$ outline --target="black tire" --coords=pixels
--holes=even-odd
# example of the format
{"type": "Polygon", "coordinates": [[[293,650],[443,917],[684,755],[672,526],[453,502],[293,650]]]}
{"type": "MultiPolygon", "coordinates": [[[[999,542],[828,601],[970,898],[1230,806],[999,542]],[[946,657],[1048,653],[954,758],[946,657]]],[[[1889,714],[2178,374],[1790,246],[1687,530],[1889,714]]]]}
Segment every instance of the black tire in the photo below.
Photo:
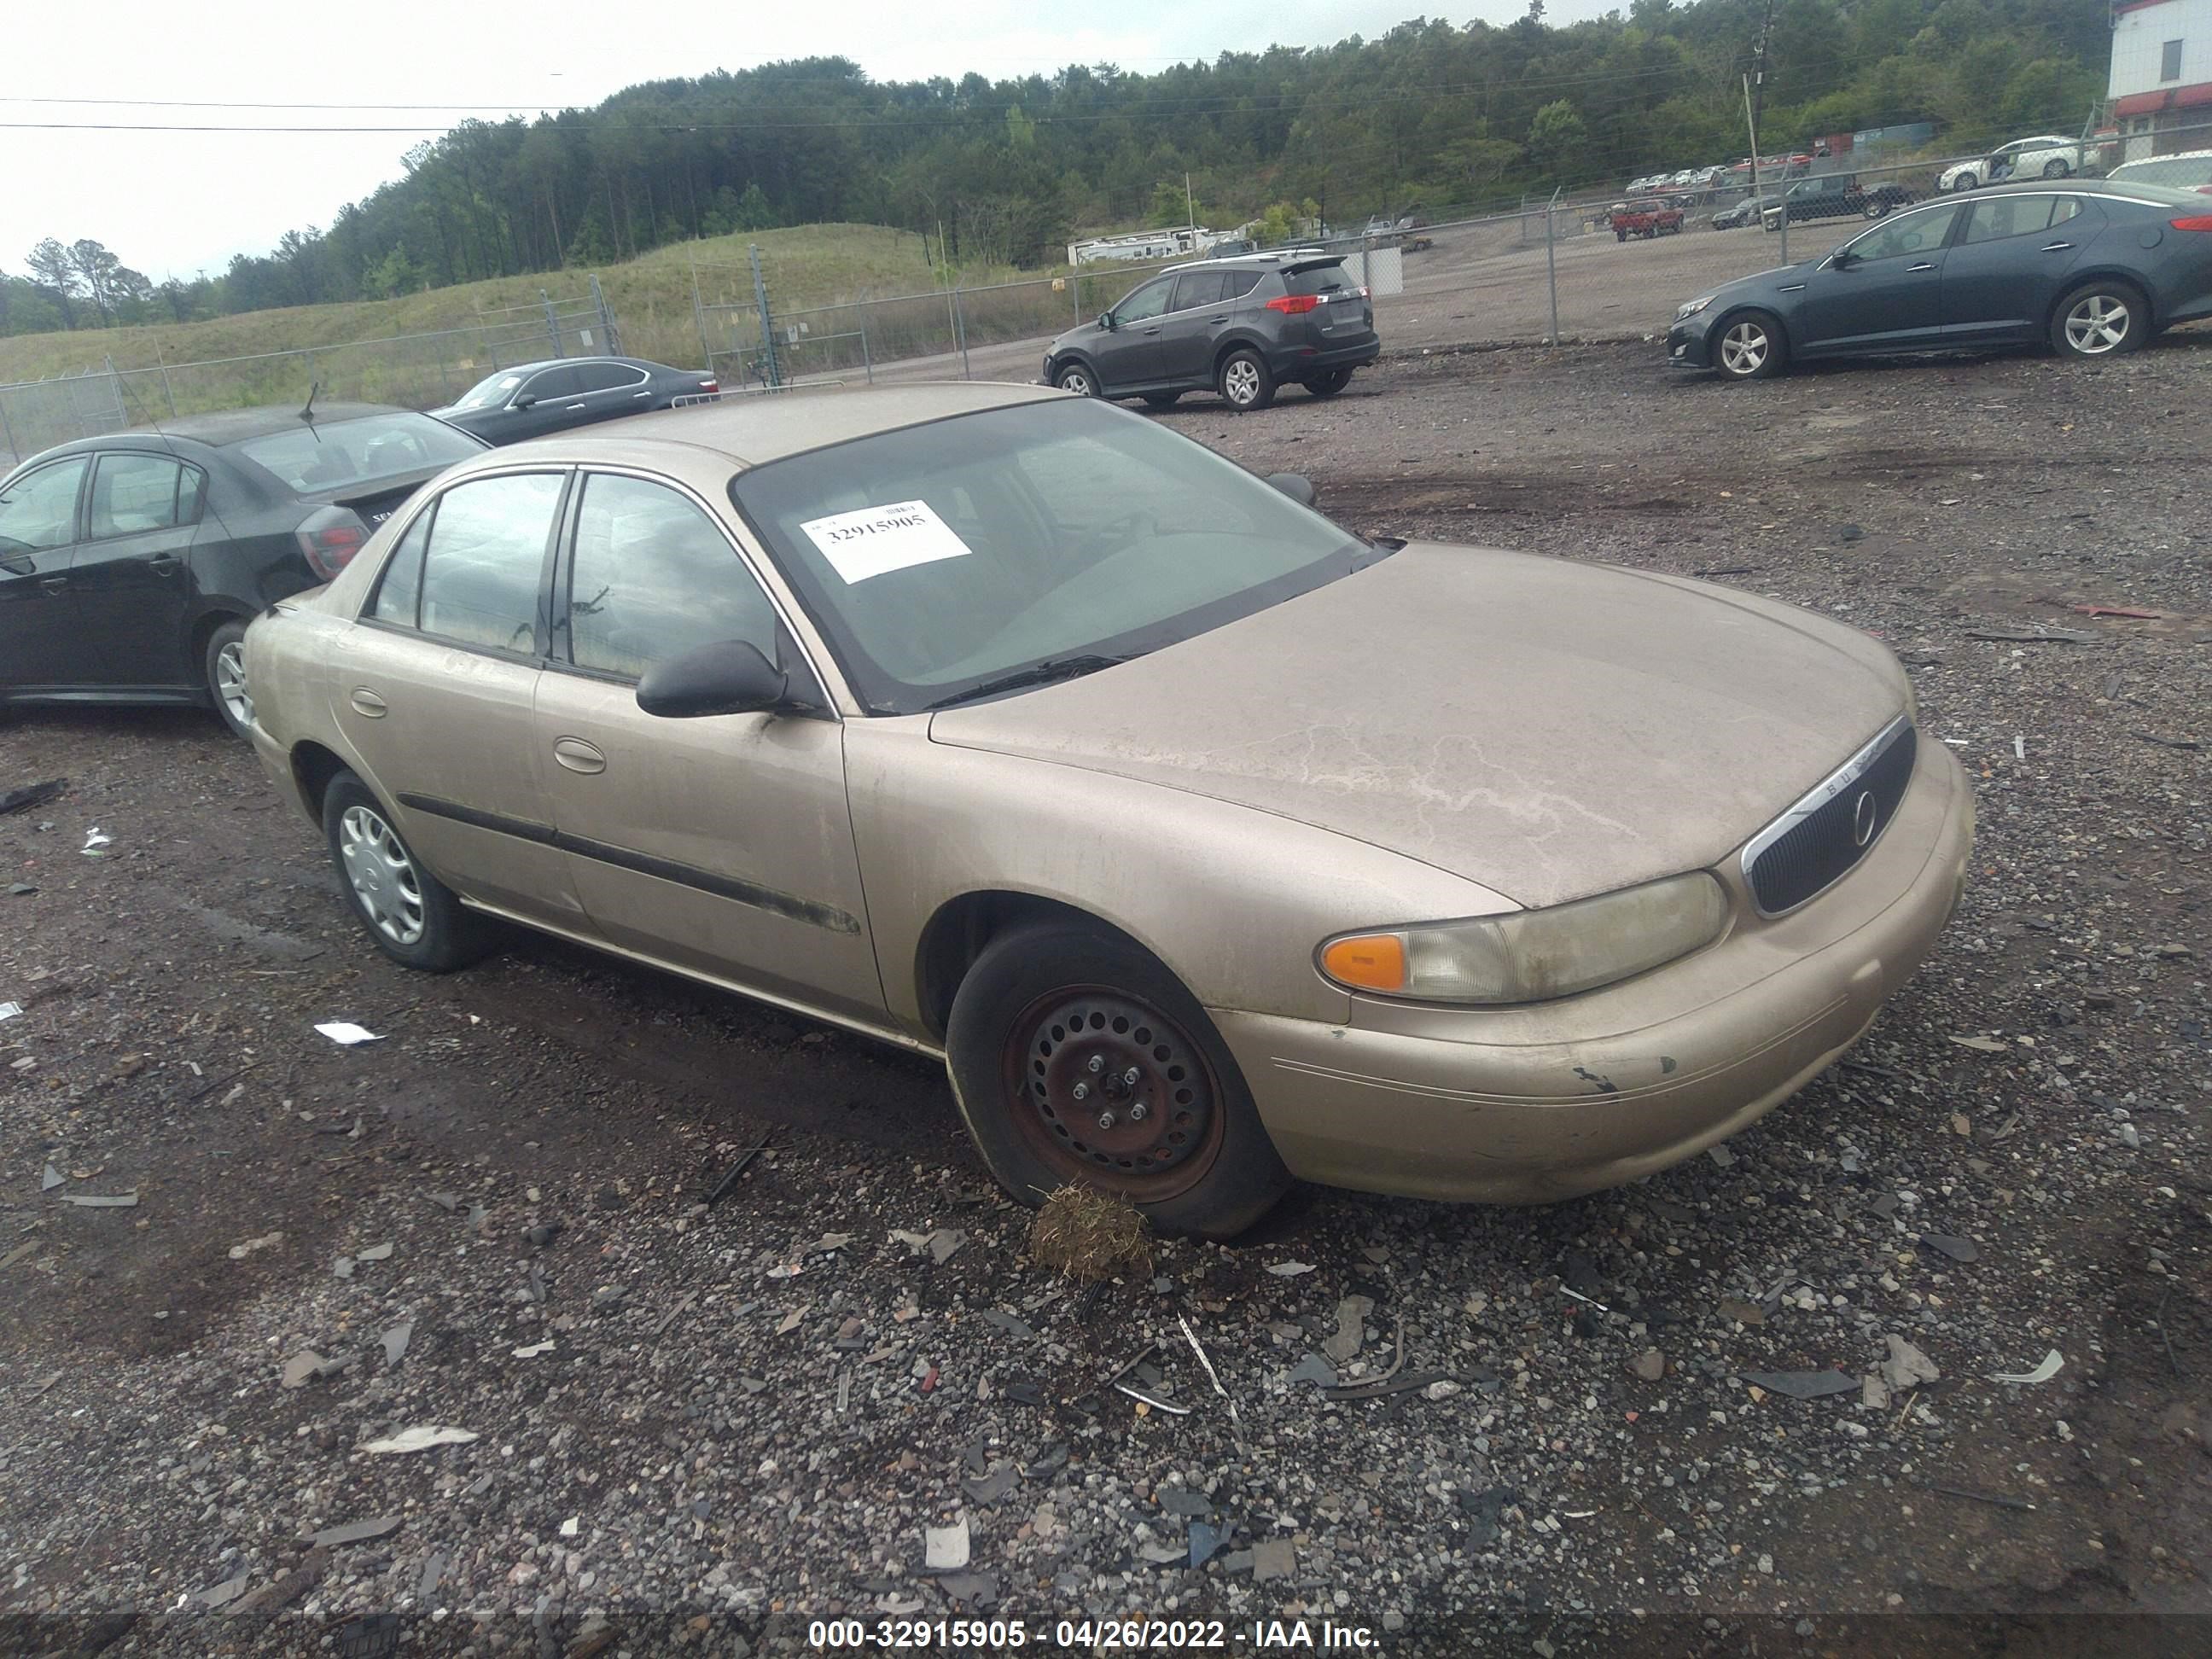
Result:
{"type": "Polygon", "coordinates": [[[1973,174],[1968,173],[1962,176],[1954,181],[1951,188],[1954,194],[1973,191],[1977,186],[1978,181],[1973,174]]]}
{"type": "Polygon", "coordinates": [[[1180,392],[1164,392],[1143,394],[1142,399],[1148,408],[1162,410],[1175,406],[1182,394],[1180,392]]]}
{"type": "Polygon", "coordinates": [[[1222,360],[1216,386],[1221,396],[1240,412],[1255,412],[1265,409],[1273,402],[1277,388],[1275,378],[1263,357],[1249,348],[1238,348],[1222,360]]]}
{"type": "Polygon", "coordinates": [[[1347,386],[1354,371],[1352,368],[1341,368],[1314,377],[1304,382],[1307,390],[1316,398],[1324,398],[1334,396],[1347,386]]]}
{"type": "Polygon", "coordinates": [[[1054,383],[1057,387],[1079,396],[1094,397],[1101,395],[1101,388],[1095,374],[1086,363],[1073,362],[1062,366],[1054,374],[1054,383]]]}
{"type": "Polygon", "coordinates": [[[488,952],[495,939],[490,921],[464,908],[455,895],[423,866],[396,830],[391,813],[354,773],[341,770],[331,781],[324,797],[322,817],[328,844],[346,902],[377,946],[395,962],[422,971],[444,973],[469,965],[488,952]],[[349,844],[358,849],[349,863],[349,844]]]}
{"type": "Polygon", "coordinates": [[[1861,210],[1863,216],[1869,221],[1877,221],[1886,216],[1891,210],[1891,204],[1887,198],[1879,197],[1869,197],[1863,201],[1861,210]]]}
{"type": "Polygon", "coordinates": [[[216,627],[204,646],[201,665],[203,681],[217,714],[234,736],[248,738],[253,722],[252,702],[245,681],[242,645],[247,623],[242,619],[230,619],[216,627]]]}
{"type": "Polygon", "coordinates": [[[1624,243],[1628,240],[1628,232],[1624,228],[1616,228],[1614,233],[1618,241],[1624,243]]]}
{"type": "Polygon", "coordinates": [[[1727,380],[1747,380],[1770,378],[1781,373],[1788,360],[1787,341],[1779,320],[1770,313],[1754,310],[1735,313],[1725,319],[1715,341],[1713,366],[1727,380]]]}
{"type": "Polygon", "coordinates": [[[1256,1222],[1291,1185],[1233,1058],[1194,997],[1157,960],[1128,941],[1071,921],[1020,926],[989,941],[958,986],[947,1028],[947,1069],[962,1115],[988,1166],[1011,1194],[1033,1206],[1061,1185],[1082,1182],[1130,1198],[1161,1233],[1231,1238],[1256,1222]],[[1116,1119],[1102,1130],[1090,1115],[1093,1108],[1116,1119]],[[1089,1020],[1080,1038],[1070,1034],[1079,1018],[1089,1020]],[[1097,1091],[1079,1105],[1076,1091],[1097,1091]]]}
{"type": "Polygon", "coordinates": [[[2050,326],[2051,346],[2061,356],[2097,360],[2126,354],[2147,343],[2154,330],[2147,297],[2134,284],[2114,278],[2097,278],[2077,285],[2060,299],[2053,312],[2050,326]]]}
{"type": "Polygon", "coordinates": [[[2071,169],[2069,164],[2062,159],[2054,158],[2045,165],[2042,170],[2042,176],[2046,179],[2062,179],[2069,176],[2071,169]]]}

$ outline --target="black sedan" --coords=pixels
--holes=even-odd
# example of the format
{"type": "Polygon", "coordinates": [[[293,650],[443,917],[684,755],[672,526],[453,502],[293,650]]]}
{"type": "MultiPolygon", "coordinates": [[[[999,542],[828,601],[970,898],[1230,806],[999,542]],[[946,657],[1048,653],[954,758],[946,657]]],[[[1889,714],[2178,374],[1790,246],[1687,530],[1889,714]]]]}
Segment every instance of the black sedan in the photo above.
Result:
{"type": "Polygon", "coordinates": [[[486,377],[452,405],[432,412],[496,446],[630,414],[672,407],[676,398],[716,394],[720,382],[713,376],[639,359],[605,356],[562,359],[518,365],[486,377]]]}
{"type": "Polygon", "coordinates": [[[1778,232],[1785,215],[1790,222],[1847,216],[1878,219],[1916,200],[1912,191],[1898,183],[1880,180],[1869,186],[1850,173],[1832,173],[1812,177],[1791,185],[1778,201],[1770,199],[1759,205],[1764,228],[1770,232],[1778,232]]]}
{"type": "Polygon", "coordinates": [[[428,479],[487,447],[478,439],[420,413],[368,404],[234,410],[70,442],[35,456],[0,481],[0,703],[69,702],[210,703],[241,734],[252,720],[240,646],[246,623],[276,601],[331,580],[379,526],[428,479]]]}
{"type": "Polygon", "coordinates": [[[1670,362],[1743,380],[1774,375],[1796,359],[2046,343],[2063,356],[2098,359],[2135,349],[2170,324],[2212,314],[2212,216],[2202,195],[2160,187],[2069,179],[2014,185],[1911,207],[1883,220],[1814,264],[1786,266],[1714,288],[1679,307],[1668,337],[1670,362]]]}

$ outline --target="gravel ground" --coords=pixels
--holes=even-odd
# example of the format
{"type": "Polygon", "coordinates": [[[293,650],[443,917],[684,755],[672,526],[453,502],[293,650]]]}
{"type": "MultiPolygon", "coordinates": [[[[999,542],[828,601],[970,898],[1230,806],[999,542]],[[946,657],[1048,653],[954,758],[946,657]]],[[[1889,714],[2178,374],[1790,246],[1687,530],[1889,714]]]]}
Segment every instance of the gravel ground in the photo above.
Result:
{"type": "Polygon", "coordinates": [[[32,713],[0,729],[0,787],[67,775],[65,793],[0,821],[0,999],[23,1005],[0,1041],[0,1650],[572,1653],[804,1650],[811,1619],[1025,1618],[1045,1648],[1063,1618],[1218,1619],[1239,1650],[1276,1619],[1360,1626],[1385,1650],[1911,1652],[2178,1652],[2212,1565],[2206,929],[2212,576],[2201,524],[2212,348],[2188,337],[2092,369],[2032,357],[1851,368],[1734,389],[1666,376],[1649,347],[1428,357],[1364,374],[1342,398],[1238,419],[1196,400],[1166,418],[1259,470],[1304,470],[1349,525],[1700,574],[1841,615],[1887,639],[1913,666],[1927,733],[1958,744],[1980,797],[1972,889],[1937,953],[1844,1064],[1727,1146],[1630,1189],[1534,1212],[1462,1208],[1310,1191],[1237,1246],[1161,1244],[1152,1273],[1086,1293],[1025,1260],[1028,1218],[989,1186],[932,1066],[687,984],[529,937],[466,975],[425,980],[386,963],[343,917],[319,846],[205,716],[146,711],[32,713]],[[382,1040],[340,1048],[312,1025],[356,1019],[382,1040]],[[468,1437],[410,1452],[379,1444],[430,1427],[468,1437]],[[768,1141],[722,1200],[702,1200],[744,1151],[768,1141]],[[1105,1385],[1135,1358],[1149,1407],[1105,1385]],[[1414,1387],[1343,1399],[1322,1378],[1414,1387]],[[1806,1375],[1833,1371],[1838,1393],[1794,1398],[1806,1375]]]}

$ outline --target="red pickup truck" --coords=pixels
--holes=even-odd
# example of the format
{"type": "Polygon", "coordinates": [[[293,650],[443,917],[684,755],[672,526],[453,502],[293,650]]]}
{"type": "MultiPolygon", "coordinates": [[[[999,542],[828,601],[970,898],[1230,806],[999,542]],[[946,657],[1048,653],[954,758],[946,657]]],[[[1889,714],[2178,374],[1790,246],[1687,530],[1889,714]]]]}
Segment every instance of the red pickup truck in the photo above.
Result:
{"type": "Polygon", "coordinates": [[[1615,204],[1607,216],[1617,240],[1625,242],[1632,234],[1648,239],[1662,234],[1680,234],[1684,225],[1683,210],[1671,205],[1635,205],[1615,204]]]}

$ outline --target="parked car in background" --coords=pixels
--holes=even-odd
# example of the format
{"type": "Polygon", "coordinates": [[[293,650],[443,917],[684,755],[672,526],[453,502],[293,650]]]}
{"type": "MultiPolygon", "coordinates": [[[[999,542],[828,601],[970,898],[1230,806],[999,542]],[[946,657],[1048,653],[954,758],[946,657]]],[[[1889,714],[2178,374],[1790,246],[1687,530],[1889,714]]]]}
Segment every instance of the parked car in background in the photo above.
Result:
{"type": "Polygon", "coordinates": [[[378,950],[410,969],[455,969],[483,950],[496,915],[944,1060],[956,1104],[988,1169],[1022,1202],[1079,1182],[1134,1202],[1162,1233],[1236,1234],[1298,1178],[1433,1199],[1545,1203],[1639,1178],[1737,1132],[1834,1062],[1927,953],[1956,902],[1971,852],[1972,793],[1948,746],[1917,738],[1910,685],[1890,650],[1855,625],[1674,576],[1502,551],[1363,540],[1309,508],[1304,479],[1261,480],[1177,432],[1088,398],[957,382],[714,406],[495,453],[447,476],[330,586],[257,622],[247,642],[258,755],[276,790],[325,837],[344,903],[378,950]]]}
{"type": "Polygon", "coordinates": [[[1756,198],[1747,195],[1733,204],[1717,210],[1711,216],[1711,223],[1715,229],[1741,228],[1757,221],[1765,209],[1778,204],[1779,198],[1771,195],[1756,198]]]}
{"type": "Polygon", "coordinates": [[[715,393],[720,389],[717,377],[626,357],[602,356],[561,359],[518,365],[486,377],[449,407],[433,413],[496,446],[581,425],[672,406],[674,398],[715,393]]]}
{"type": "Polygon", "coordinates": [[[1369,291],[1349,280],[1341,256],[1307,249],[1171,268],[1135,289],[1097,319],[1057,337],[1045,354],[1043,381],[1085,395],[1140,398],[1155,409],[1169,406],[1187,392],[1213,390],[1241,412],[1264,409],[1284,383],[1299,383],[1317,398],[1341,392],[1358,367],[1375,362],[1381,352],[1369,291]]]}
{"type": "Polygon", "coordinates": [[[1936,187],[1939,191],[1971,191],[1996,182],[2022,181],[2035,178],[2062,179],[2081,170],[2084,163],[2081,144],[2060,136],[2046,135],[2014,140],[1983,155],[1953,166],[1939,174],[1936,187]]]}
{"type": "Polygon", "coordinates": [[[374,531],[428,479],[487,447],[477,437],[417,412],[371,404],[332,403],[318,409],[252,409],[172,420],[161,428],[119,432],[70,442],[36,455],[0,481],[0,703],[78,702],[210,703],[240,733],[252,720],[240,650],[246,623],[271,604],[335,578],[374,531]]]}
{"type": "Polygon", "coordinates": [[[1668,333],[1669,360],[1680,367],[1715,369],[1729,380],[1765,378],[1799,359],[2046,343],[2063,356],[2100,358],[2133,350],[2171,323],[2212,315],[2212,206],[2199,194],[2159,186],[2078,180],[1996,186],[1965,202],[1943,198],[1899,211],[1812,264],[1795,264],[1716,287],[1680,307],[1668,333]]]}
{"type": "Polygon", "coordinates": [[[1669,202],[1648,201],[1641,204],[1615,204],[1608,215],[1611,228],[1618,240],[1626,241],[1632,236],[1650,240],[1659,235],[1680,234],[1684,223],[1683,210],[1669,202]]]}
{"type": "Polygon", "coordinates": [[[2126,162],[2112,169],[2106,182],[2152,185],[2212,194],[2212,150],[2197,150],[2126,162]]]}
{"type": "Polygon", "coordinates": [[[1789,186],[1779,198],[1761,207],[1760,215],[1764,229],[1778,231],[1785,216],[1790,222],[1854,216],[1876,220],[1916,199],[1912,191],[1899,184],[1884,181],[1868,187],[1853,173],[1829,173],[1802,179],[1789,186]]]}

